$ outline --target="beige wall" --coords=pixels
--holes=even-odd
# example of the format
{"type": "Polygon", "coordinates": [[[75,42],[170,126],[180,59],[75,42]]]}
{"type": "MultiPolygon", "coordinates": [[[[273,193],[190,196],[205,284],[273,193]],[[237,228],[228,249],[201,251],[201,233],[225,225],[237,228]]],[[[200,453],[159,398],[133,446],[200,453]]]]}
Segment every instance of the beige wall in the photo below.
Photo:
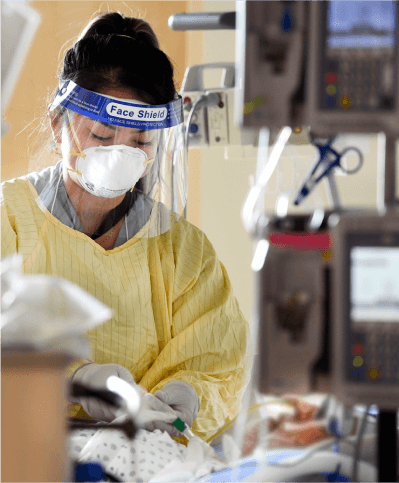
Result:
{"type": "MultiPolygon", "coordinates": [[[[188,157],[188,176],[189,180],[187,210],[187,219],[196,226],[202,228],[202,167],[203,157],[202,150],[198,149],[190,149],[188,157]]],[[[186,65],[200,64],[204,63],[204,32],[200,31],[186,31],[186,65]]],[[[196,1],[187,1],[187,12],[202,12],[205,3],[201,0],[196,1]]]]}
{"type": "MultiPolygon", "coordinates": [[[[188,219],[203,230],[214,246],[221,261],[225,265],[231,279],[234,291],[243,314],[249,319],[252,305],[252,277],[250,267],[252,250],[250,240],[241,224],[240,217],[241,206],[247,191],[249,175],[255,172],[255,149],[244,149],[248,154],[247,158],[242,158],[242,149],[228,148],[229,159],[224,159],[224,148],[189,149],[189,197],[187,209],[188,219]]],[[[219,31],[187,32],[187,65],[206,63],[235,61],[235,31],[219,31]]],[[[187,5],[187,11],[195,12],[208,11],[235,11],[235,1],[190,1],[187,5]]],[[[219,86],[220,72],[210,72],[204,75],[205,87],[211,88],[219,86]]]]}
{"type": "Polygon", "coordinates": [[[169,16],[175,13],[186,11],[186,1],[149,1],[122,2],[84,1],[33,1],[29,4],[41,14],[41,22],[5,114],[5,120],[10,126],[10,130],[2,140],[2,181],[26,174],[29,168],[29,158],[28,149],[34,145],[35,132],[46,113],[46,101],[49,95],[57,86],[56,74],[62,58],[59,54],[61,50],[64,54],[67,47],[71,46],[90,18],[98,11],[118,10],[127,15],[139,16],[149,21],[158,37],[162,49],[173,61],[178,90],[183,79],[186,63],[186,34],[182,32],[171,32],[167,23],[169,16]]]}

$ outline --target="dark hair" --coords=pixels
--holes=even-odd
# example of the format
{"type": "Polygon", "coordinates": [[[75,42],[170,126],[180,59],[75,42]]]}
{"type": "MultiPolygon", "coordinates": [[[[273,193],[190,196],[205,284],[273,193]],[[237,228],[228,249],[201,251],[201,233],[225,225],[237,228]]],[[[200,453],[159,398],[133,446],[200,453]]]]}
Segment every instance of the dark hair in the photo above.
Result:
{"type": "MultiPolygon", "coordinates": [[[[121,88],[130,89],[141,101],[153,104],[166,104],[175,99],[176,93],[173,76],[173,67],[168,57],[159,48],[159,43],[155,34],[149,23],[141,19],[126,17],[118,12],[109,12],[101,14],[92,20],[84,30],[75,45],[66,52],[59,77],[60,84],[70,80],[87,90],[98,92],[105,88],[121,88]]],[[[139,191],[144,191],[144,180],[140,179],[134,188],[139,191]]],[[[58,116],[62,117],[66,109],[58,108],[58,116]]]]}
{"type": "Polygon", "coordinates": [[[145,20],[127,17],[118,12],[108,12],[101,14],[89,23],[74,46],[67,51],[59,77],[60,83],[70,80],[74,82],[85,89],[97,92],[104,88],[124,88],[131,89],[142,101],[154,104],[165,104],[175,99],[176,91],[173,78],[173,67],[166,54],[159,49],[159,44],[155,34],[150,25],[145,20]]]}

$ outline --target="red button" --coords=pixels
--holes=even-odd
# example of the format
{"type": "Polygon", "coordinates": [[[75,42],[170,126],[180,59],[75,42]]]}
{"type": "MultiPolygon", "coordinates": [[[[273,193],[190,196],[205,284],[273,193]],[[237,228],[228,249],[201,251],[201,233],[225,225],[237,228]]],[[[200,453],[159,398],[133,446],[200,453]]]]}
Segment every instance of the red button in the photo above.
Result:
{"type": "Polygon", "coordinates": [[[329,84],[333,84],[337,83],[337,75],[334,73],[328,73],[326,77],[326,82],[329,84]]]}
{"type": "Polygon", "coordinates": [[[364,352],[364,346],[361,344],[356,344],[352,347],[352,351],[353,355],[357,356],[361,356],[364,352]]]}

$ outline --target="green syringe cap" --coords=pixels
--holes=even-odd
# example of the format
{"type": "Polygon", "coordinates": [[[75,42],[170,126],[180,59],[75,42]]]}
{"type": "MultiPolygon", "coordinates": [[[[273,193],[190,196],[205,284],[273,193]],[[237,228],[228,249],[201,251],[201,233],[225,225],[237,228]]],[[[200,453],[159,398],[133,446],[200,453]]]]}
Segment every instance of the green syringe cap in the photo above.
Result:
{"type": "Polygon", "coordinates": [[[180,432],[184,431],[185,427],[185,423],[179,418],[177,420],[172,423],[180,432]]]}

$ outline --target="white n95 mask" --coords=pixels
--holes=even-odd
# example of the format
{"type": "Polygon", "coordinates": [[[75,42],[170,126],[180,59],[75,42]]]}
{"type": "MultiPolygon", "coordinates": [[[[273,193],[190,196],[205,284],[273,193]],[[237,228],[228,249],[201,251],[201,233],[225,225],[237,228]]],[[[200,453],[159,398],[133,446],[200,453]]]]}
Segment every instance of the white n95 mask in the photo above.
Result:
{"type": "Polygon", "coordinates": [[[124,145],[116,145],[114,146],[104,146],[90,147],[83,150],[85,158],[79,157],[76,158],[75,172],[77,172],[79,181],[83,188],[95,196],[106,198],[114,198],[122,195],[134,187],[146,169],[146,166],[151,160],[146,161],[148,156],[143,150],[124,145]]]}

